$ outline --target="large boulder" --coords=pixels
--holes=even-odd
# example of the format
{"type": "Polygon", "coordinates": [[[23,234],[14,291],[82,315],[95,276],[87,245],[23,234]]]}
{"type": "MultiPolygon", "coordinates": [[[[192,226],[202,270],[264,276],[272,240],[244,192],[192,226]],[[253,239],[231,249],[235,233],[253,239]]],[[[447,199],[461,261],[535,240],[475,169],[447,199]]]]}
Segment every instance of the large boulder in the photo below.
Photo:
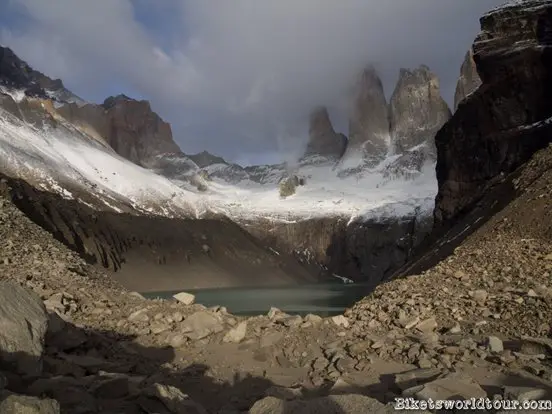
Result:
{"type": "Polygon", "coordinates": [[[528,0],[507,5],[493,10],[481,18],[481,31],[473,45],[474,59],[483,84],[464,100],[452,118],[438,133],[435,138],[438,155],[437,167],[438,193],[436,200],[435,217],[437,226],[445,226],[477,202],[502,175],[510,173],[525,162],[538,150],[547,146],[552,140],[552,0],[540,1],[528,0]]]}
{"type": "Polygon", "coordinates": [[[372,163],[374,163],[384,158],[389,148],[389,124],[388,105],[386,100],[382,83],[378,74],[374,68],[370,66],[363,71],[355,87],[355,92],[349,123],[349,140],[347,150],[347,156],[358,154],[363,156],[372,163]]]}
{"type": "Polygon", "coordinates": [[[481,85],[481,82],[473,56],[473,51],[470,49],[466,54],[460,72],[460,76],[457,83],[454,99],[454,110],[456,110],[461,102],[481,85]]]}
{"type": "Polygon", "coordinates": [[[309,139],[306,151],[304,157],[321,157],[333,160],[338,160],[345,152],[347,145],[347,138],[342,134],[336,133],[333,127],[326,107],[318,107],[311,113],[309,127],[309,139]]]}
{"type": "Polygon", "coordinates": [[[414,70],[401,69],[398,82],[390,100],[390,119],[391,137],[395,151],[401,153],[427,141],[432,144],[436,133],[451,116],[451,112],[440,93],[439,79],[427,66],[423,65],[414,70]]]}
{"type": "Polygon", "coordinates": [[[0,413],[5,414],[60,414],[60,407],[57,401],[50,399],[40,399],[35,397],[19,395],[6,391],[2,391],[0,394],[0,413]]]}
{"type": "Polygon", "coordinates": [[[0,368],[23,375],[34,376],[39,375],[42,370],[42,356],[44,348],[44,341],[48,326],[48,317],[41,298],[32,292],[11,281],[0,281],[0,368]]]}

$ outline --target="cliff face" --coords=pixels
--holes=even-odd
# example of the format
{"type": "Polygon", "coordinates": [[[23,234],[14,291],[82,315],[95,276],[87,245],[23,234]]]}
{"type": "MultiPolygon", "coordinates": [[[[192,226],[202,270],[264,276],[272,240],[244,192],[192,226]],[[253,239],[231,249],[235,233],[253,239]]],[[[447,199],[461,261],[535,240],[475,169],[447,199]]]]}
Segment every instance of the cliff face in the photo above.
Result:
{"type": "Polygon", "coordinates": [[[102,105],[88,104],[84,105],[68,104],[58,107],[57,112],[71,123],[80,127],[83,131],[96,138],[100,138],[115,150],[121,156],[137,164],[147,166],[155,155],[167,153],[180,153],[180,149],[173,140],[170,125],[162,120],[151,108],[148,101],[139,101],[120,95],[121,96],[107,98],[102,105]]]}
{"type": "Polygon", "coordinates": [[[356,94],[353,101],[351,117],[349,123],[349,140],[347,152],[358,152],[373,163],[376,163],[384,158],[387,153],[389,146],[389,124],[388,107],[381,80],[374,67],[369,67],[364,70],[355,87],[356,94]]]}
{"type": "Polygon", "coordinates": [[[267,244],[273,246],[280,252],[294,255],[300,262],[313,268],[323,269],[322,273],[336,274],[358,282],[364,282],[376,284],[384,280],[411,258],[415,250],[430,232],[432,227],[432,216],[420,212],[408,216],[382,219],[377,219],[348,223],[348,219],[336,217],[316,218],[288,223],[260,219],[241,224],[252,234],[267,244]]]}
{"type": "Polygon", "coordinates": [[[180,152],[180,148],[174,142],[170,125],[162,120],[151,108],[149,102],[131,99],[123,95],[107,98],[102,105],[106,111],[106,115],[109,123],[108,142],[117,153],[135,163],[145,165],[150,158],[159,154],[180,152]]]}
{"type": "Polygon", "coordinates": [[[317,107],[311,114],[309,122],[309,140],[305,154],[305,157],[318,156],[325,157],[334,160],[338,160],[344,153],[347,147],[347,138],[342,134],[336,133],[332,125],[327,109],[324,107],[317,107]]]}
{"type": "Polygon", "coordinates": [[[399,79],[390,101],[390,114],[391,134],[396,152],[401,153],[426,141],[431,140],[442,126],[451,116],[450,110],[440,94],[439,81],[435,74],[431,72],[427,66],[421,66],[413,71],[401,69],[399,79]]]}
{"type": "Polygon", "coordinates": [[[547,145],[552,139],[552,0],[542,1],[526,1],[496,9],[481,18],[481,31],[473,45],[474,59],[483,84],[461,104],[453,117],[437,134],[436,141],[438,155],[437,174],[439,188],[436,200],[435,219],[438,226],[446,225],[476,203],[502,175],[511,172],[529,159],[535,151],[547,145]]]}
{"type": "Polygon", "coordinates": [[[466,54],[464,61],[461,67],[460,74],[455,91],[454,102],[454,110],[456,111],[460,102],[464,99],[481,85],[481,82],[473,56],[473,51],[470,49],[466,54]]]}

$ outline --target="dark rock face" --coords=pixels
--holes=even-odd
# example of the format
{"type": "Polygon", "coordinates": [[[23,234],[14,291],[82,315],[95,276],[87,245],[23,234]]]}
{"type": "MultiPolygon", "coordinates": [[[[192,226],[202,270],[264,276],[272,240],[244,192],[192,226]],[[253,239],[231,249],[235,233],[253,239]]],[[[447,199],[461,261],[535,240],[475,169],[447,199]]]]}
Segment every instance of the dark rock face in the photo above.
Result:
{"type": "Polygon", "coordinates": [[[439,189],[436,201],[435,215],[436,225],[446,225],[476,203],[491,186],[500,180],[501,175],[511,172],[529,159],[532,154],[552,141],[552,17],[552,1],[526,1],[494,10],[481,18],[481,32],[473,44],[474,58],[483,84],[461,104],[453,117],[436,135],[436,144],[438,153],[437,174],[439,189]]]}
{"type": "Polygon", "coordinates": [[[133,100],[123,95],[107,98],[102,106],[105,108],[110,128],[107,139],[108,143],[118,154],[131,161],[141,165],[154,155],[165,153],[179,153],[180,149],[173,140],[170,125],[162,120],[151,108],[149,102],[133,100]]]}
{"type": "Polygon", "coordinates": [[[129,214],[120,214],[94,210],[74,200],[66,200],[50,193],[38,191],[23,181],[9,178],[0,174],[0,193],[9,198],[27,216],[90,263],[105,267],[113,272],[113,277],[131,290],[145,291],[186,289],[199,283],[203,287],[242,285],[261,286],[318,281],[315,277],[303,268],[289,255],[273,255],[267,246],[244,230],[237,224],[221,216],[215,216],[203,219],[172,219],[160,217],[129,214]],[[186,274],[201,275],[203,280],[191,282],[186,287],[186,274]]]}
{"type": "Polygon", "coordinates": [[[305,157],[318,156],[336,160],[340,158],[345,152],[347,145],[347,138],[342,134],[336,133],[331,123],[327,109],[324,107],[319,107],[314,110],[310,117],[309,136],[309,140],[305,154],[305,157]]]}
{"type": "Polygon", "coordinates": [[[435,74],[431,72],[427,66],[421,66],[413,71],[400,69],[399,79],[390,101],[390,113],[391,135],[396,152],[403,152],[428,140],[432,140],[436,133],[451,116],[450,110],[440,94],[439,82],[435,74]]]}
{"type": "Polygon", "coordinates": [[[473,51],[470,49],[466,54],[464,61],[461,67],[460,74],[455,91],[454,102],[454,110],[456,111],[460,102],[464,99],[481,85],[481,82],[473,56],[473,51]]]}
{"type": "Polygon", "coordinates": [[[371,220],[348,223],[347,219],[337,217],[319,218],[299,221],[294,223],[286,223],[257,220],[253,222],[242,223],[252,234],[281,251],[294,254],[298,260],[306,265],[326,269],[329,274],[334,273],[358,282],[368,282],[376,284],[385,279],[410,259],[414,251],[431,231],[432,225],[432,216],[417,213],[407,217],[371,220]]]}
{"type": "Polygon", "coordinates": [[[42,73],[31,68],[27,63],[21,60],[10,48],[0,47],[0,85],[19,90],[23,90],[27,96],[46,98],[50,97],[57,100],[57,98],[64,99],[70,99],[81,100],[75,95],[66,89],[60,79],[52,79],[42,73]]]}
{"type": "Polygon", "coordinates": [[[202,151],[202,152],[188,156],[191,160],[195,162],[200,168],[203,168],[215,164],[227,164],[227,162],[221,157],[212,154],[206,151],[202,151]]]}
{"type": "Polygon", "coordinates": [[[358,152],[375,162],[384,158],[388,150],[389,124],[388,107],[380,77],[373,67],[368,67],[363,72],[355,88],[356,94],[353,104],[352,112],[349,123],[349,140],[347,153],[358,152]]]}

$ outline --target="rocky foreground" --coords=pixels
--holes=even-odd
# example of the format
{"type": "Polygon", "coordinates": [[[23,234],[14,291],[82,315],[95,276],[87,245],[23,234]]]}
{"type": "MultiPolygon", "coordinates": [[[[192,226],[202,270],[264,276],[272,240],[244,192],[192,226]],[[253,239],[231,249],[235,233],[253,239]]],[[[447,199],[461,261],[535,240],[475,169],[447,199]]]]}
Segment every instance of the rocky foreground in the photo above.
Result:
{"type": "Polygon", "coordinates": [[[388,282],[343,315],[324,319],[314,315],[304,317],[287,315],[275,309],[265,316],[241,318],[228,314],[224,308],[207,309],[183,295],[181,301],[147,300],[116,285],[108,276],[92,267],[33,223],[6,198],[0,200],[0,317],[4,328],[0,330],[2,413],[20,412],[18,406],[39,413],[293,413],[323,412],[334,413],[391,412],[396,396],[439,399],[480,397],[526,399],[548,399],[552,388],[552,342],[549,338],[552,320],[552,239],[550,205],[552,186],[552,149],[542,150],[518,175],[516,182],[524,194],[472,235],[448,259],[422,275],[388,282]]]}

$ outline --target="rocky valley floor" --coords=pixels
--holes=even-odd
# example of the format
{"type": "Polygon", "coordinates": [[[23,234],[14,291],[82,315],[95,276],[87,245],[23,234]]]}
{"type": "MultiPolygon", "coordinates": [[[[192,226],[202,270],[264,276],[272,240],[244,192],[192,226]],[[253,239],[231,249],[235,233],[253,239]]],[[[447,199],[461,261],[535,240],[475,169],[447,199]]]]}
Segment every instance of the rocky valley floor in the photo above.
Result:
{"type": "Polygon", "coordinates": [[[448,259],[421,275],[390,281],[341,316],[330,318],[290,316],[275,310],[264,316],[241,318],[228,314],[224,308],[206,308],[201,305],[162,300],[148,301],[116,284],[109,276],[90,266],[30,220],[6,198],[0,199],[0,317],[8,322],[0,334],[0,346],[3,352],[1,412],[16,412],[16,405],[41,407],[43,413],[58,412],[56,400],[64,413],[241,413],[349,413],[393,411],[393,398],[401,396],[441,399],[469,397],[551,399],[552,384],[552,341],[550,337],[552,318],[552,245],[550,213],[552,150],[541,151],[520,173],[516,181],[524,194],[463,242],[448,259]],[[12,393],[42,398],[41,402],[12,393]],[[41,334],[47,333],[42,345],[41,334]]]}

